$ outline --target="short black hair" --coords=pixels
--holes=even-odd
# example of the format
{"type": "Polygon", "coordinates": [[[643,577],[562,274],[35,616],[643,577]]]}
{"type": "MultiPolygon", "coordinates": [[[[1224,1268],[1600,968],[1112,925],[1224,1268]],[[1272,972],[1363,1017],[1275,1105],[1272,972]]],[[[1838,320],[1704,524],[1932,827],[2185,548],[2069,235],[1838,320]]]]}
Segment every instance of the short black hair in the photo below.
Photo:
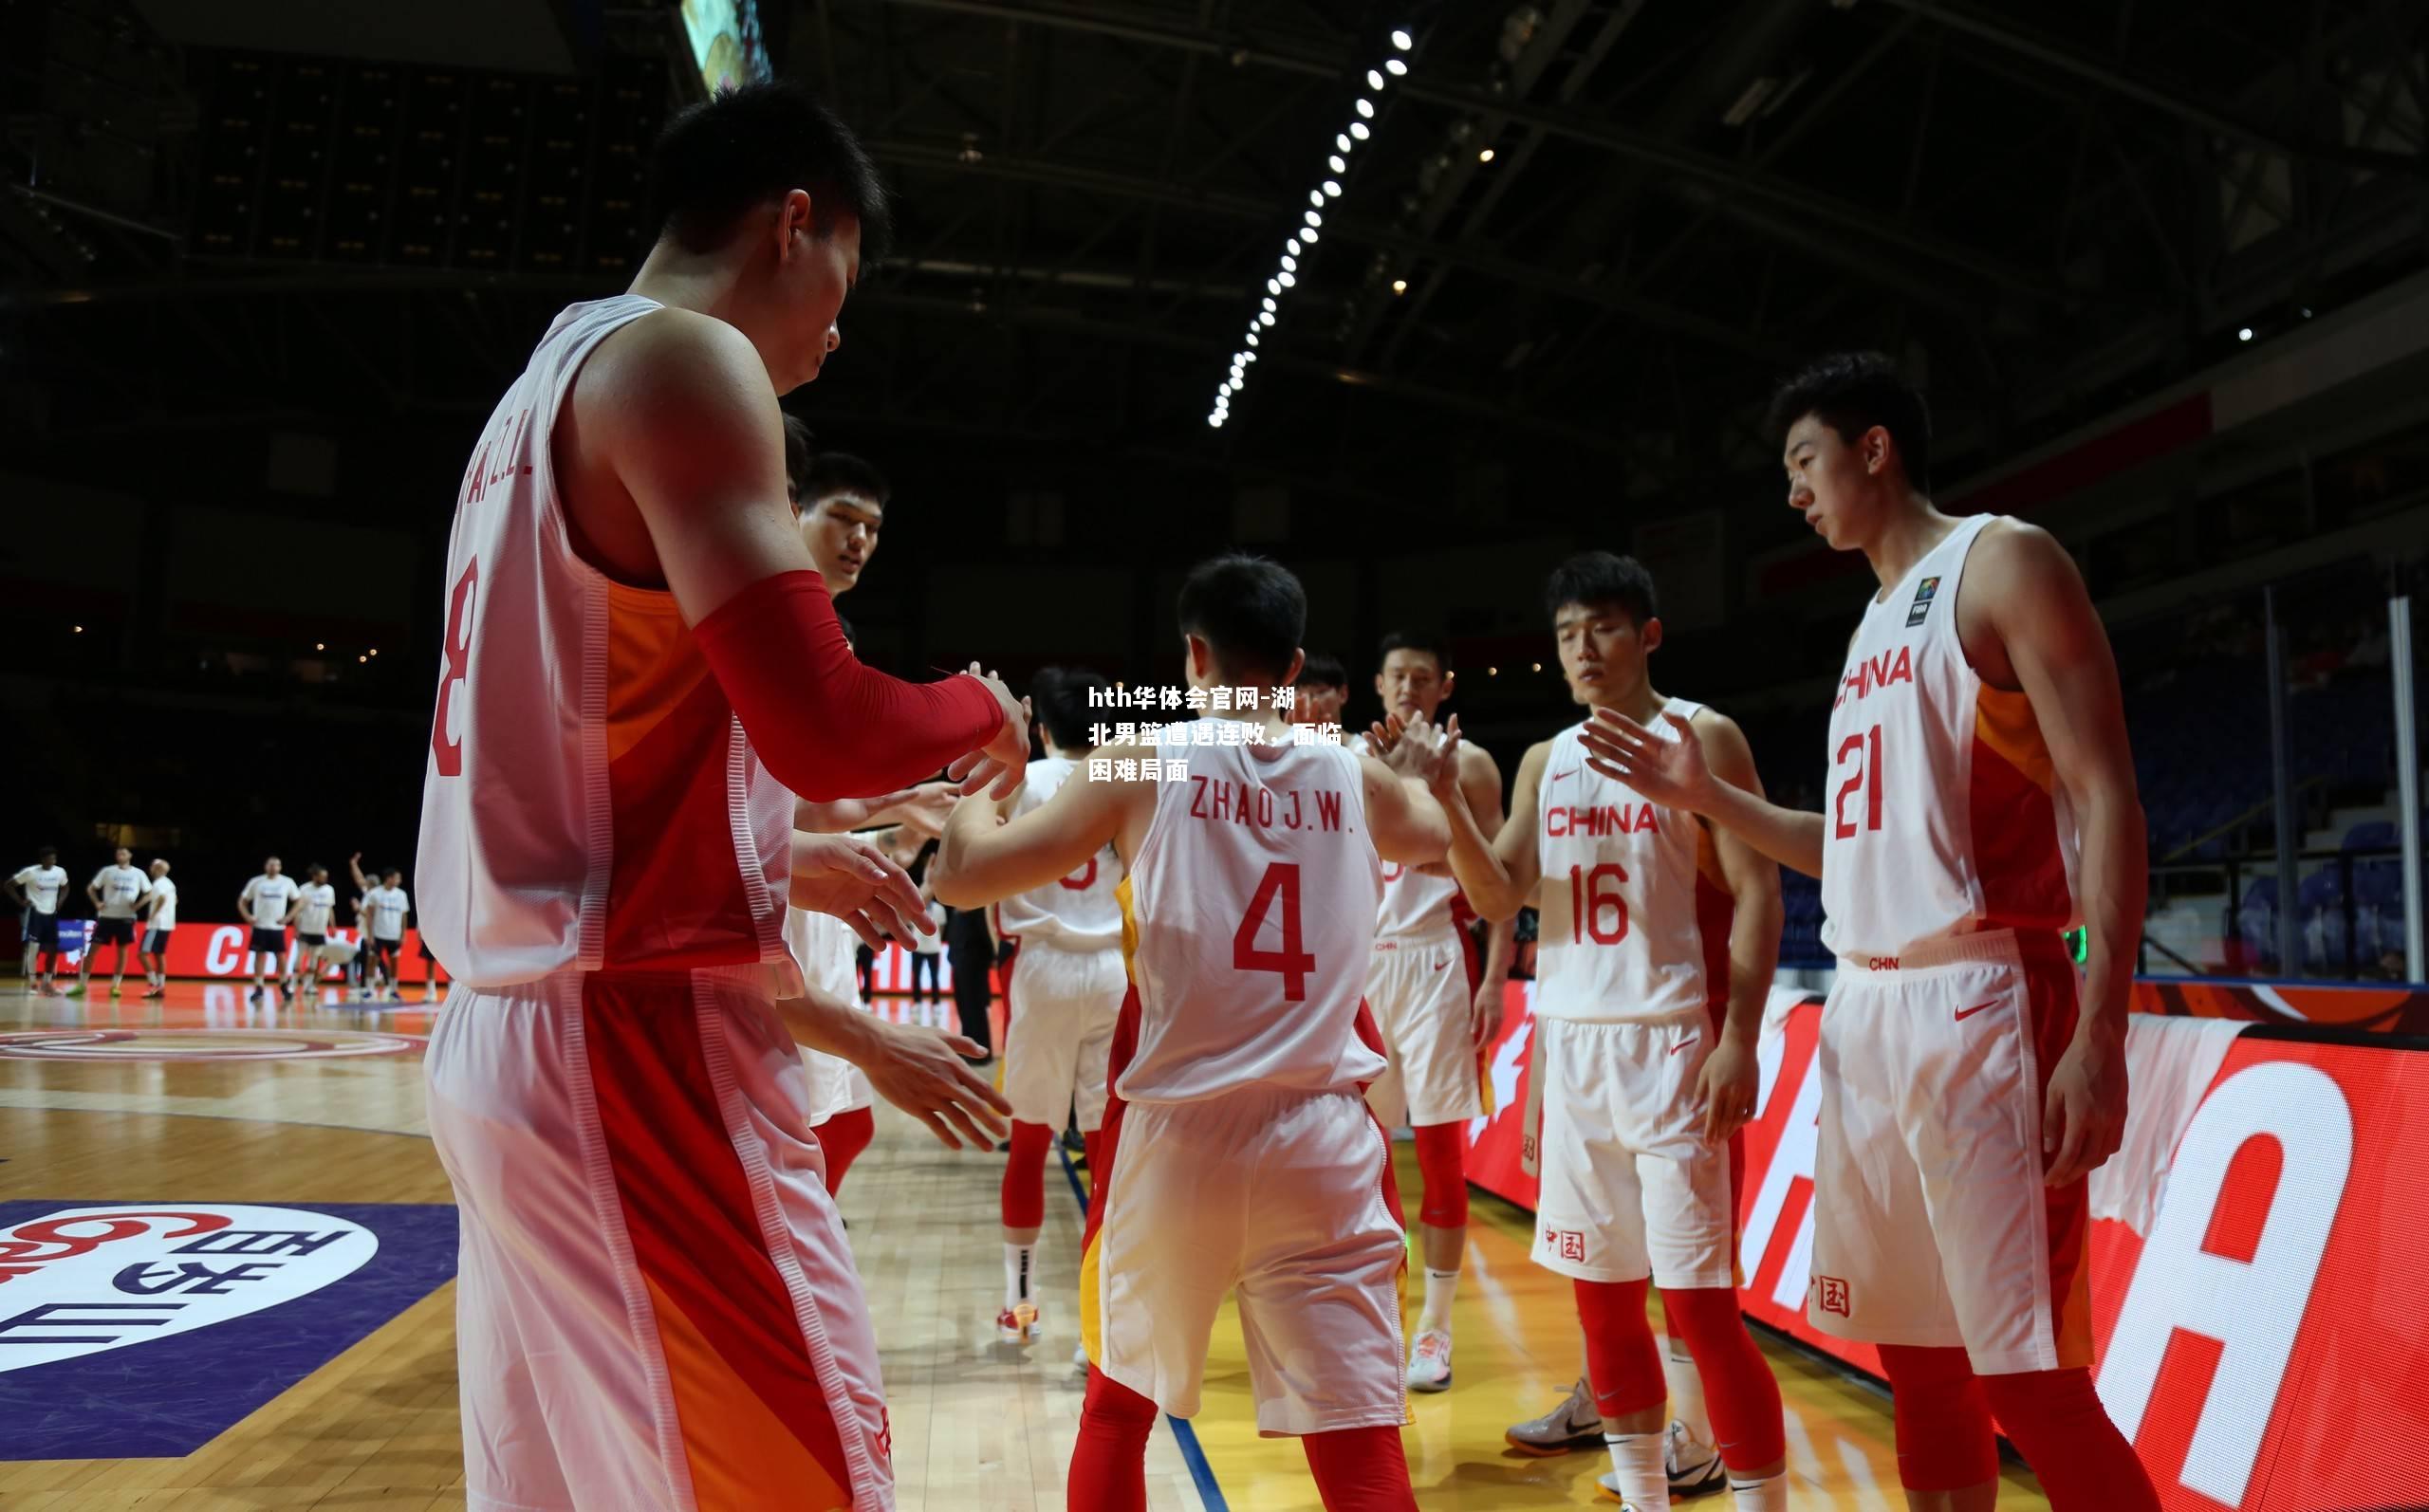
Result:
{"type": "Polygon", "coordinates": [[[798,188],[808,193],[813,204],[813,230],[822,237],[832,233],[842,214],[850,213],[860,222],[864,263],[881,254],[889,228],[887,195],[875,165],[853,132],[796,80],[777,79],[720,89],[713,99],[677,113],[661,131],[654,150],[651,179],[652,206],[661,233],[694,253],[713,250],[729,236],[746,212],[798,188]]]}
{"type": "Polygon", "coordinates": [[[1296,686],[1322,686],[1346,688],[1348,679],[1345,664],[1340,657],[1327,653],[1319,653],[1306,656],[1296,686]]]}
{"type": "Polygon", "coordinates": [[[788,412],[782,415],[785,437],[785,464],[789,496],[796,508],[801,505],[804,489],[815,456],[815,438],[808,426],[797,416],[788,412]]]}
{"type": "Polygon", "coordinates": [[[37,859],[55,859],[58,853],[55,846],[46,845],[39,848],[37,852],[37,859]]]}
{"type": "Polygon", "coordinates": [[[817,454],[798,486],[799,500],[805,509],[841,493],[854,493],[867,498],[882,507],[890,504],[890,485],[882,473],[871,463],[848,453],[829,452],[817,454]]]}
{"type": "Polygon", "coordinates": [[[1268,559],[1244,553],[1228,553],[1200,562],[1185,579],[1177,600],[1180,630],[1204,638],[1231,675],[1261,674],[1278,681],[1288,671],[1304,636],[1307,604],[1303,587],[1293,572],[1268,559]]]}
{"type": "Polygon", "coordinates": [[[403,874],[400,868],[390,867],[383,870],[381,876],[383,880],[390,878],[397,878],[401,879],[403,874]]]}
{"type": "Polygon", "coordinates": [[[1776,444],[1784,443],[1789,429],[1808,415],[1815,415],[1849,443],[1876,425],[1889,433],[1909,483],[1917,491],[1929,492],[1931,429],[1927,405],[1920,391],[1903,378],[1890,358],[1878,352],[1848,352],[1826,355],[1787,379],[1774,393],[1767,415],[1767,431],[1776,444]]]}
{"type": "Polygon", "coordinates": [[[327,868],[319,862],[308,863],[305,870],[307,876],[317,875],[322,876],[327,875],[327,868]]]}
{"type": "Polygon", "coordinates": [[[1035,715],[1045,726],[1054,744],[1067,750],[1091,748],[1090,691],[1109,688],[1107,679],[1091,670],[1051,666],[1040,670],[1030,681],[1029,696],[1035,715]]]}
{"type": "Polygon", "coordinates": [[[1395,650],[1405,650],[1432,655],[1439,672],[1448,673],[1453,669],[1446,640],[1439,636],[1430,633],[1402,630],[1396,630],[1385,635],[1379,645],[1378,669],[1395,650]]]}
{"type": "Polygon", "coordinates": [[[1569,604],[1616,605],[1628,612],[1640,627],[1659,616],[1658,597],[1651,574],[1635,559],[1602,550],[1574,554],[1557,566],[1547,581],[1544,598],[1547,616],[1556,619],[1561,610],[1569,604]]]}

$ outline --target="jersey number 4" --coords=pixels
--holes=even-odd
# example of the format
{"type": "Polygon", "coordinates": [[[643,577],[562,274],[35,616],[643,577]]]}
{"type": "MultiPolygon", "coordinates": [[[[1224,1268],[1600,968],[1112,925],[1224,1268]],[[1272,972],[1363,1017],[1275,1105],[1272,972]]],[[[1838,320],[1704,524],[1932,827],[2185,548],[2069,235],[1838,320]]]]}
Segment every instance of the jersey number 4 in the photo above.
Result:
{"type": "Polygon", "coordinates": [[[436,772],[444,778],[462,775],[462,739],[448,732],[453,703],[468,673],[473,629],[471,615],[477,583],[478,566],[476,558],[468,564],[453,590],[443,650],[445,673],[435,713],[432,745],[436,772]]]}
{"type": "Polygon", "coordinates": [[[1852,839],[1859,833],[1858,821],[1848,815],[1848,801],[1863,792],[1865,809],[1862,829],[1878,832],[1882,827],[1882,737],[1880,726],[1873,726],[1866,733],[1847,735],[1839,746],[1834,765],[1847,765],[1851,760],[1855,769],[1839,787],[1833,805],[1834,839],[1852,839]]]}
{"type": "Polygon", "coordinates": [[[1317,964],[1303,947],[1298,864],[1276,862],[1268,865],[1234,936],[1233,967],[1238,971],[1274,971],[1282,976],[1286,1002],[1306,1002],[1307,975],[1317,964]],[[1277,951],[1257,949],[1258,931],[1278,902],[1280,913],[1281,950],[1277,951]]]}

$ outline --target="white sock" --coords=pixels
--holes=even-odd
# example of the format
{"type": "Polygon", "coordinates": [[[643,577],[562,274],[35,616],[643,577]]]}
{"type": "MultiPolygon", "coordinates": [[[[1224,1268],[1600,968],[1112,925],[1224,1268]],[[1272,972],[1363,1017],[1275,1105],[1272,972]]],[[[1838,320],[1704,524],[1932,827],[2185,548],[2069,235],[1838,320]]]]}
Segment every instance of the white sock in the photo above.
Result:
{"type": "Polygon", "coordinates": [[[1606,1431],[1604,1437],[1622,1495],[1635,1512],[1672,1512],[1665,1462],[1666,1433],[1613,1434],[1606,1431]]]}
{"type": "Polygon", "coordinates": [[[1035,1245],[1005,1243],[1005,1260],[1006,1297],[1004,1306],[1008,1310],[1031,1300],[1035,1245]]]}
{"type": "Polygon", "coordinates": [[[1662,1359],[1665,1381],[1671,1402],[1673,1416],[1686,1426],[1689,1435],[1701,1445],[1709,1447],[1716,1443],[1698,1370],[1684,1344],[1676,1335],[1665,1335],[1662,1359]]]}
{"type": "Polygon", "coordinates": [[[1445,1271],[1427,1267],[1424,1271],[1424,1294],[1419,1324],[1419,1331],[1450,1332],[1452,1309],[1460,1272],[1456,1268],[1445,1271]]]}
{"type": "Polygon", "coordinates": [[[1734,1512],[1787,1512],[1789,1504],[1786,1475],[1782,1473],[1760,1481],[1742,1481],[1733,1476],[1730,1482],[1734,1512]]]}

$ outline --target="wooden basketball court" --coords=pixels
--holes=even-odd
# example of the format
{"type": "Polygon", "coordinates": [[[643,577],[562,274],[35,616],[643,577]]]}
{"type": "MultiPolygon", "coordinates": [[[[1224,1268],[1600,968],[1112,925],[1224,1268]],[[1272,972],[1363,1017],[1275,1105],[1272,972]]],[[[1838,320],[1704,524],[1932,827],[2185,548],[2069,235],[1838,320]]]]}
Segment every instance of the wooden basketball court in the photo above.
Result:
{"type": "MultiPolygon", "coordinates": [[[[452,1206],[424,1125],[420,1050],[432,1008],[252,1007],[236,986],[176,984],[165,1004],[0,995],[0,1498],[11,1512],[233,1512],[264,1508],[427,1512],[464,1506],[454,1370],[452,1206]],[[123,1208],[172,1237],[74,1243],[28,1244],[25,1228],[61,1213],[123,1208]]],[[[904,1512],[1041,1512],[1058,1508],[1082,1392],[1070,1366],[1080,1208],[1068,1183],[1053,1183],[1040,1255],[1047,1337],[1025,1350],[993,1340],[1001,1283],[996,1156],[946,1152],[889,1109],[842,1197],[881,1341],[904,1512]]],[[[1530,1460],[1506,1450],[1501,1429],[1554,1402],[1575,1375],[1577,1335],[1566,1283],[1528,1263],[1525,1215],[1480,1196],[1458,1306],[1455,1389],[1418,1400],[1406,1442],[1420,1505],[1468,1510],[1594,1504],[1600,1454],[1530,1460]]],[[[1256,1438],[1238,1329],[1227,1316],[1214,1337],[1203,1413],[1183,1430],[1161,1425],[1150,1447],[1151,1503],[1159,1511],[1222,1507],[1289,1512],[1317,1505],[1295,1443],[1256,1438]]],[[[1901,1506],[1887,1403],[1878,1392],[1766,1339],[1787,1400],[1794,1507],[1887,1512],[1901,1506]]],[[[2046,1508],[2029,1477],[2011,1471],[2001,1509],[2046,1508]]]]}

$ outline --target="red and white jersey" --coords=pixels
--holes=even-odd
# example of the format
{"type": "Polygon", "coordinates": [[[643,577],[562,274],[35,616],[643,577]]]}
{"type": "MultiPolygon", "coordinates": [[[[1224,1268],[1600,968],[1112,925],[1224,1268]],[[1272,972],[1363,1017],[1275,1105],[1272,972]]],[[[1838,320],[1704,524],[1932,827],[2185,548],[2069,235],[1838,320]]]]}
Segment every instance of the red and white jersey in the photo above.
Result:
{"type": "Polygon", "coordinates": [[[680,969],[767,963],[778,968],[773,991],[797,989],[781,930],[788,879],[792,796],[762,768],[670,593],[616,584],[576,554],[552,475],[552,424],[584,360],[612,332],[659,306],[630,295],[570,306],[558,317],[491,418],[463,480],[448,554],[443,654],[426,770],[417,883],[424,940],[451,975],[473,987],[497,989],[568,968],[680,969]]]}
{"type": "Polygon", "coordinates": [[[1161,759],[1187,763],[1185,779],[1159,783],[1155,817],[1119,893],[1124,907],[1124,946],[1139,1006],[1138,1046],[1116,1086],[1127,1103],[1186,1103],[1256,1086],[1312,1092],[1349,1091],[1374,1079],[1387,1063],[1361,1033],[1363,1001],[1381,890],[1381,864],[1366,822],[1360,758],[1340,745],[1196,745],[1183,724],[1159,745],[1161,759]]]}
{"type": "MultiPolygon", "coordinates": [[[[1721,885],[1710,834],[1693,814],[1651,802],[1586,764],[1579,723],[1552,738],[1534,816],[1541,871],[1535,1015],[1583,1022],[1627,1023],[1700,1023],[1728,989],[1728,942],[1734,899],[1721,885]]],[[[1672,698],[1664,711],[1690,719],[1702,706],[1672,698]]],[[[1648,721],[1658,738],[1678,739],[1664,720],[1648,721]]]]}
{"type": "Polygon", "coordinates": [[[1970,549],[1993,515],[1969,517],[1869,605],[1853,639],[1829,726],[1831,774],[1825,794],[1823,871],[1824,943],[1837,955],[1868,961],[1893,959],[1919,943],[1987,929],[2062,930],[2077,924],[2078,826],[2026,695],[1986,686],[1965,656],[1955,614],[1970,549]]]}
{"type": "MultiPolygon", "coordinates": [[[[1457,932],[1474,913],[1466,905],[1455,879],[1428,876],[1402,862],[1382,863],[1383,894],[1377,921],[1377,939],[1400,941],[1435,938],[1457,932]]],[[[1352,749],[1364,753],[1369,744],[1363,734],[1348,742],[1352,749]]]]}
{"type": "MultiPolygon", "coordinates": [[[[999,935],[1025,943],[1043,943],[1076,951],[1115,949],[1122,941],[1122,920],[1117,892],[1123,871],[1117,852],[1107,844],[1078,871],[1050,884],[1004,899],[996,906],[995,924],[999,935]]],[[[1015,793],[1006,817],[1010,821],[1045,803],[1070,777],[1079,765],[1070,758],[1051,756],[1029,763],[1022,787],[1015,793]]]]}

